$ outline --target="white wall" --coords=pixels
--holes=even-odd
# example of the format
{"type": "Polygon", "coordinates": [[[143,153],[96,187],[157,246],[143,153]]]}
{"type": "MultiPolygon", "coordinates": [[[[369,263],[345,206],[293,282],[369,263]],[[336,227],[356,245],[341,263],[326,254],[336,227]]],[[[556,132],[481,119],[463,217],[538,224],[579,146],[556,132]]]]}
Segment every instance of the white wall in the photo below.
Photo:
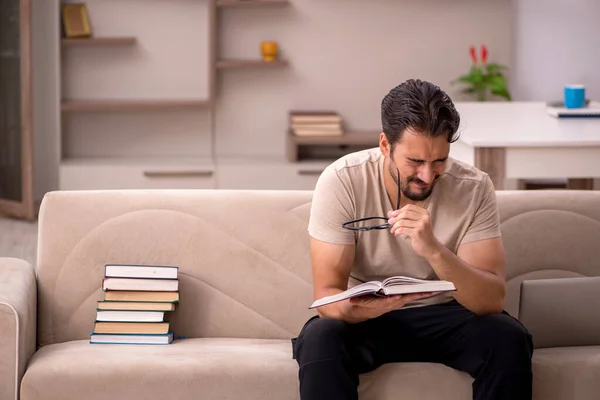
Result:
{"type": "Polygon", "coordinates": [[[206,2],[191,0],[149,0],[87,1],[93,30],[98,35],[135,35],[139,42],[131,48],[69,49],[63,54],[60,72],[58,0],[34,0],[34,102],[36,147],[36,197],[41,198],[44,192],[58,187],[59,147],[65,157],[114,156],[215,156],[219,158],[284,159],[287,112],[293,108],[337,109],[350,129],[380,129],[380,101],[389,89],[408,78],[417,77],[437,83],[458,99],[458,87],[451,87],[449,82],[469,69],[468,46],[484,43],[489,47],[492,61],[511,65],[511,0],[426,0],[293,0],[289,7],[224,9],[220,11],[219,32],[219,56],[228,58],[259,57],[258,44],[265,39],[277,40],[291,66],[281,69],[220,71],[217,84],[218,99],[214,122],[209,110],[186,110],[180,111],[67,113],[61,122],[58,101],[61,96],[79,98],[201,98],[206,95],[208,79],[207,60],[208,39],[206,2]],[[58,138],[63,128],[63,142],[58,138]]]}
{"type": "Polygon", "coordinates": [[[435,82],[458,99],[458,87],[449,83],[470,68],[469,45],[488,44],[492,61],[510,65],[511,33],[511,0],[490,1],[470,0],[426,0],[294,0],[291,7],[267,9],[231,9],[222,11],[220,23],[220,56],[228,58],[258,57],[258,45],[262,39],[278,40],[286,58],[290,60],[290,67],[282,70],[222,71],[218,86],[219,98],[216,123],[216,152],[219,157],[236,157],[259,156],[282,158],[288,109],[333,109],[339,111],[350,129],[380,130],[380,104],[383,97],[391,88],[409,78],[421,78],[435,82]]]}
{"type": "Polygon", "coordinates": [[[514,60],[511,74],[513,91],[516,99],[540,101],[562,100],[562,89],[565,84],[581,83],[587,86],[587,98],[600,99],[600,0],[517,0],[514,5],[514,22],[515,26],[514,45],[514,60]]]}

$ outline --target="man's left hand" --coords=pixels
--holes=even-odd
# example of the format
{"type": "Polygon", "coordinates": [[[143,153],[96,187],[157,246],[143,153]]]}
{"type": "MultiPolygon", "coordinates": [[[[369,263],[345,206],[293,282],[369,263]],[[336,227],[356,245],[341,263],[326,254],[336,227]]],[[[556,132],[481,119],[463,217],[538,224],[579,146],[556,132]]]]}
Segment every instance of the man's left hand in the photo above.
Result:
{"type": "Polygon", "coordinates": [[[413,205],[409,204],[397,210],[392,211],[387,214],[389,218],[388,223],[393,226],[389,230],[396,236],[404,235],[411,238],[412,246],[416,253],[425,258],[428,258],[438,251],[441,246],[440,242],[435,238],[432,227],[429,213],[426,209],[413,205]]]}

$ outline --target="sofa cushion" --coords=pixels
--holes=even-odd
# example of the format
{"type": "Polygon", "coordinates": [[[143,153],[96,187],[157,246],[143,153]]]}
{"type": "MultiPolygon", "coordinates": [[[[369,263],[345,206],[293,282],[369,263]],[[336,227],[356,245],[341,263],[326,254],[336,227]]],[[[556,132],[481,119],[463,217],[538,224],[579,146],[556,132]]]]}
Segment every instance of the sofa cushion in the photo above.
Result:
{"type": "MultiPolygon", "coordinates": [[[[121,345],[91,344],[87,341],[75,341],[45,346],[34,355],[22,382],[21,400],[61,399],[65,400],[85,398],[89,400],[152,399],[257,399],[298,400],[297,362],[293,359],[289,340],[203,338],[178,340],[167,346],[121,345]]],[[[361,400],[396,398],[401,393],[403,398],[436,399],[471,399],[472,378],[467,374],[439,364],[419,363],[398,363],[385,365],[372,372],[362,375],[359,390],[361,400]]],[[[540,349],[534,352],[534,399],[595,399],[600,390],[600,346],[540,349]]]]}
{"type": "MultiPolygon", "coordinates": [[[[22,400],[61,399],[65,400],[85,398],[89,400],[146,399],[219,399],[298,400],[298,365],[292,358],[291,345],[289,340],[203,338],[178,340],[169,345],[158,346],[91,344],[87,341],[75,341],[45,346],[34,355],[22,382],[22,400]]],[[[390,364],[362,376],[359,390],[362,399],[385,398],[389,395],[406,394],[407,398],[438,399],[442,395],[447,399],[469,399],[471,378],[463,373],[441,365],[415,363],[411,364],[390,364]]]]}
{"type": "Polygon", "coordinates": [[[583,346],[579,347],[568,347],[536,349],[534,353],[533,375],[534,379],[534,399],[554,399],[561,400],[565,399],[590,400],[599,398],[600,388],[600,346],[583,346]]]}
{"type": "Polygon", "coordinates": [[[473,379],[466,373],[453,369],[442,364],[426,363],[394,363],[382,366],[374,371],[361,375],[359,393],[360,400],[403,399],[436,400],[442,399],[447,400],[472,400],[472,386],[473,379]]]}
{"type": "Polygon", "coordinates": [[[220,399],[224,400],[233,399],[297,399],[297,363],[292,359],[291,344],[288,340],[203,338],[178,340],[169,345],[133,345],[91,344],[87,341],[74,341],[45,346],[34,355],[22,381],[22,400],[63,399],[109,400],[220,399]]]}

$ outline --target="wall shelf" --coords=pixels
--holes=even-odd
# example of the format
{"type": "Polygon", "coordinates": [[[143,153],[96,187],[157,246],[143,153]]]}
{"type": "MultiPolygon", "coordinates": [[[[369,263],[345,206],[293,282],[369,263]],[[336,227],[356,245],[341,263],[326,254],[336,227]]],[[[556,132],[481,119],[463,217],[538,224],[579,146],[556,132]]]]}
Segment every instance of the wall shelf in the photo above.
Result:
{"type": "MultiPolygon", "coordinates": [[[[183,139],[202,143],[202,147],[192,151],[200,161],[206,158],[205,153],[210,152],[209,160],[213,158],[216,129],[214,125],[219,79],[218,75],[229,71],[272,70],[289,66],[291,62],[282,58],[266,63],[259,53],[247,56],[221,53],[219,49],[220,25],[220,12],[265,11],[269,8],[280,9],[291,4],[290,0],[210,0],[202,7],[207,16],[208,50],[208,93],[200,99],[182,97],[173,99],[167,98],[100,98],[90,89],[86,95],[70,95],[70,90],[63,93],[59,107],[60,118],[74,118],[72,124],[63,124],[59,154],[59,180],[61,189],[128,188],[217,188],[218,175],[225,176],[225,187],[240,187],[239,170],[235,165],[218,173],[216,164],[193,160],[184,162],[172,152],[189,152],[184,143],[175,143],[167,149],[167,160],[139,159],[134,155],[147,150],[134,151],[130,154],[119,156],[123,151],[113,151],[108,147],[94,149],[94,143],[83,143],[77,132],[67,132],[67,130],[79,131],[85,129],[74,116],[82,112],[82,118],[86,118],[85,113],[99,113],[97,124],[112,117],[113,113],[142,112],[153,121],[157,112],[188,110],[192,113],[207,111],[210,134],[210,139],[193,137],[183,139]],[[82,142],[81,148],[68,142],[82,142]],[[170,150],[178,146],[183,150],[170,150]],[[66,138],[73,135],[73,141],[66,138]]],[[[106,58],[109,65],[119,72],[118,65],[131,61],[137,62],[138,54],[127,54],[139,44],[147,45],[148,50],[153,50],[152,43],[144,43],[150,38],[143,29],[137,34],[133,26],[131,31],[122,34],[107,30],[105,36],[82,38],[58,37],[59,60],[74,68],[88,67],[90,63],[80,62],[80,58],[92,57],[100,62],[106,58]],[[73,57],[60,58],[60,48],[65,54],[75,50],[73,57]],[[111,57],[112,50],[117,51],[116,58],[111,57]],[[78,49],[94,51],[78,53],[78,49]],[[94,54],[101,48],[103,53],[94,54]]],[[[293,188],[299,187],[312,188],[325,161],[315,167],[284,163],[276,180],[278,187],[293,188]]],[[[262,176],[271,172],[273,165],[279,165],[261,159],[247,176],[262,176]]],[[[76,70],[74,74],[61,74],[61,79],[68,79],[77,85],[81,77],[76,70]]],[[[260,179],[243,179],[243,183],[253,182],[250,187],[267,184],[260,179]]],[[[109,15],[98,11],[98,19],[109,15]]],[[[144,134],[133,129],[131,135],[144,134]]],[[[173,141],[171,137],[165,137],[165,141],[173,141]]],[[[124,137],[125,143],[133,139],[124,137]]],[[[118,118],[117,123],[127,122],[118,118]]],[[[186,124],[190,116],[185,114],[186,124]]],[[[258,40],[273,40],[266,37],[258,40]]],[[[61,88],[70,88],[65,84],[61,88]]]]}
{"type": "Polygon", "coordinates": [[[132,45],[136,43],[136,37],[100,37],[96,38],[61,38],[61,44],[63,47],[80,46],[102,46],[125,45],[132,45]]]}
{"type": "Polygon", "coordinates": [[[375,131],[353,131],[349,132],[346,132],[339,136],[297,136],[289,133],[290,140],[298,145],[377,145],[379,138],[379,132],[375,131]]]}
{"type": "Polygon", "coordinates": [[[275,6],[288,5],[290,1],[286,0],[217,0],[216,4],[218,8],[219,7],[264,7],[275,6]]]}
{"type": "Polygon", "coordinates": [[[252,60],[237,60],[231,59],[229,60],[221,60],[217,61],[216,65],[217,69],[237,69],[260,68],[278,68],[288,66],[289,62],[285,60],[278,60],[270,62],[265,62],[260,59],[252,60]]]}
{"type": "Polygon", "coordinates": [[[172,109],[197,108],[208,108],[213,104],[207,100],[64,100],[61,105],[61,111],[92,111],[147,110],[172,109]]]}
{"type": "Polygon", "coordinates": [[[349,152],[368,148],[377,147],[379,142],[379,131],[349,131],[337,136],[297,136],[288,131],[287,137],[287,155],[288,161],[293,162],[312,160],[333,160],[349,152]]]}

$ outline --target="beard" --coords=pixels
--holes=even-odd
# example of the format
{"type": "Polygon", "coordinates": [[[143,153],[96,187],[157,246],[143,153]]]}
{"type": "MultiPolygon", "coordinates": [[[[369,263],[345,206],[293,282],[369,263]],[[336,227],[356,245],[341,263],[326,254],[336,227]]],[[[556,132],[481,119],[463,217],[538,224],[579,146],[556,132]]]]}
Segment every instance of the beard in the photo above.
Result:
{"type": "Polygon", "coordinates": [[[389,171],[396,184],[399,185],[401,193],[407,198],[413,201],[422,201],[427,199],[431,194],[435,185],[441,175],[436,175],[430,185],[425,186],[426,184],[416,176],[407,177],[404,181],[398,174],[398,170],[394,171],[390,162],[389,171]],[[413,182],[418,185],[416,189],[411,189],[410,184],[413,182]]]}

